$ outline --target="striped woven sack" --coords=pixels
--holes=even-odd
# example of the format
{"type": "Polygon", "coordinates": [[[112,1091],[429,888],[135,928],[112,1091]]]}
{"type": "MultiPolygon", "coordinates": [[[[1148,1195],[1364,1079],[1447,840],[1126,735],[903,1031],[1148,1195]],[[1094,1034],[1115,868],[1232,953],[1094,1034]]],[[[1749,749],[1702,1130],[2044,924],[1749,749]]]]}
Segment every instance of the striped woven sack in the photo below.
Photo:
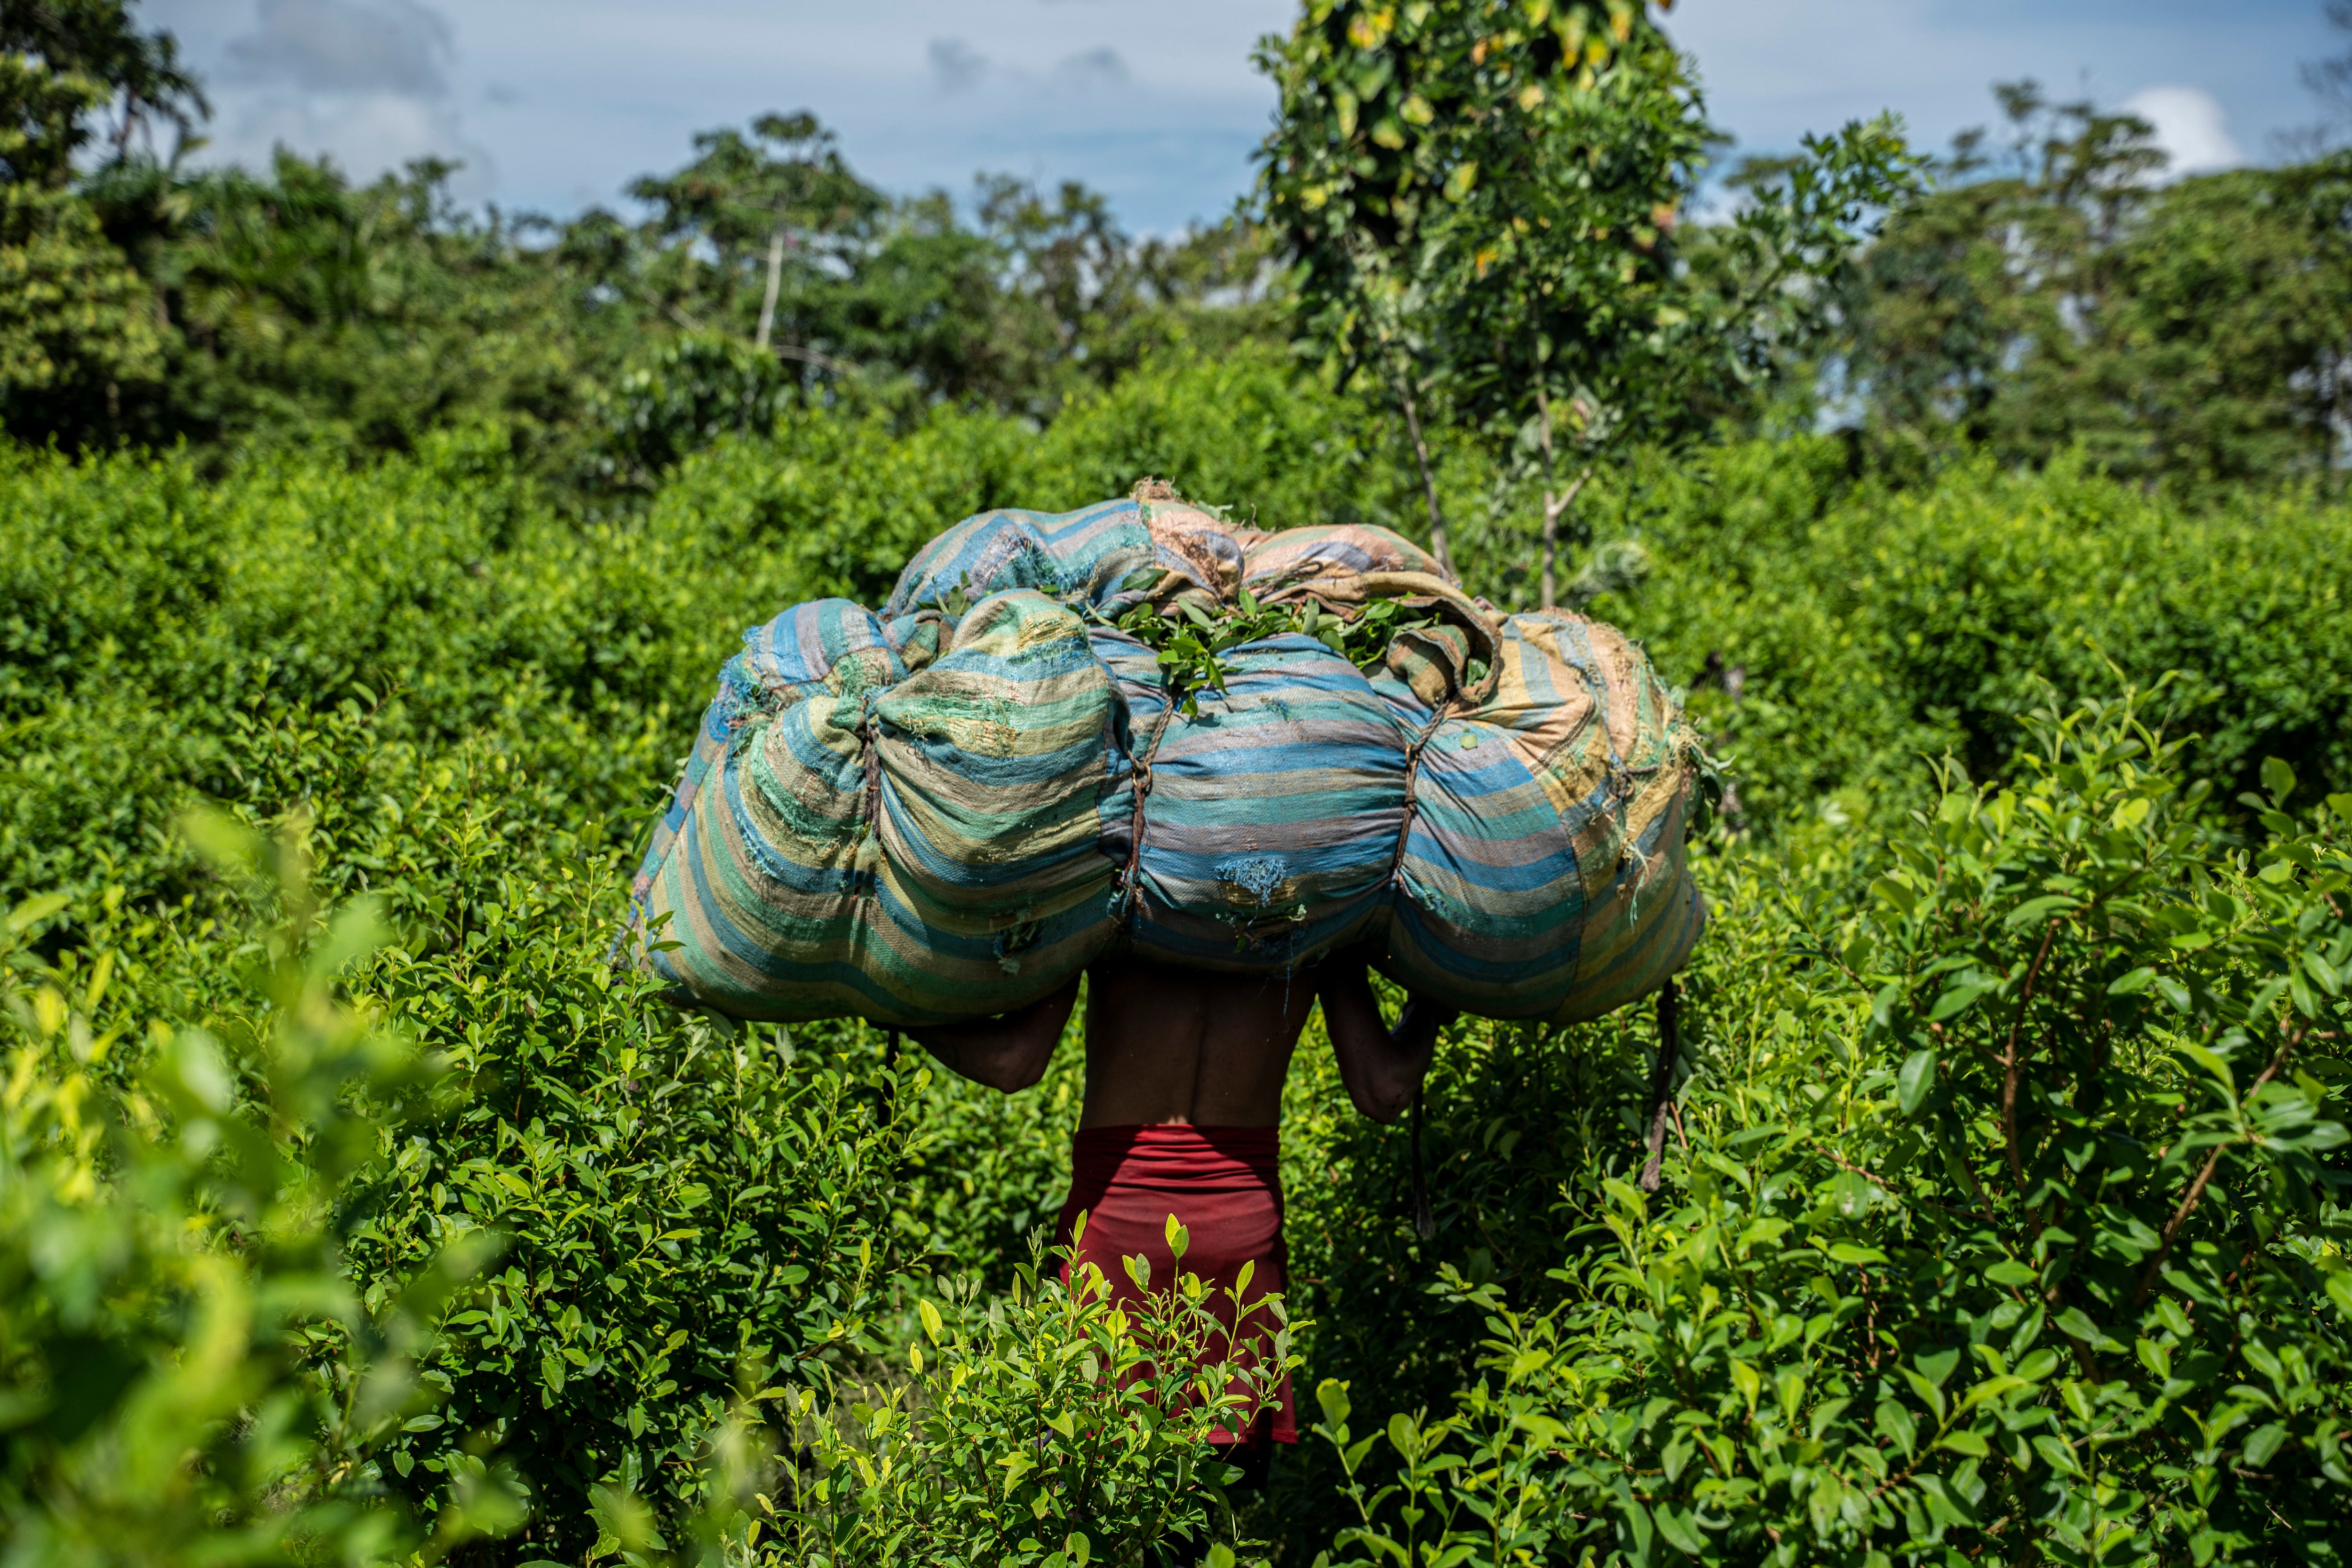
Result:
{"type": "Polygon", "coordinates": [[[996,510],[958,523],[918,553],[879,615],[841,600],[799,605],[753,631],[730,665],[636,881],[640,958],[686,998],[736,1016],[793,1019],[851,1014],[906,1026],[1003,1012],[1048,994],[1111,950],[1227,973],[1286,973],[1365,938],[1381,945],[1384,971],[1413,990],[1484,1016],[1571,1021],[1598,1016],[1657,988],[1686,958],[1706,920],[1683,850],[1700,749],[1645,658],[1616,630],[1569,613],[1508,616],[1467,595],[1416,545],[1383,529],[1345,526],[1258,533],[1139,486],[1137,497],[1058,515],[996,510]],[[1306,604],[1342,619],[1395,599],[1420,622],[1368,673],[1315,637],[1285,634],[1226,651],[1223,689],[1197,691],[1186,713],[1151,648],[1108,623],[1136,605],[1223,605],[1246,589],[1258,604],[1306,604]]]}

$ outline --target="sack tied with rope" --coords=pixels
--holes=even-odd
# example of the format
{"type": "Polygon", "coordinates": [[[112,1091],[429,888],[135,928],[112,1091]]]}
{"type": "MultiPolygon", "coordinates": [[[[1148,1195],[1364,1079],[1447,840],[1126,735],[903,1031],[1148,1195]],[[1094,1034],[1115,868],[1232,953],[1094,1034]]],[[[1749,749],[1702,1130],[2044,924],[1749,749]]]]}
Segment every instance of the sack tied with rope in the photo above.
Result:
{"type": "Polygon", "coordinates": [[[1008,1011],[1048,994],[1108,951],[1229,973],[1286,973],[1367,936],[1383,943],[1390,978],[1444,1005],[1487,1016],[1576,1022],[1657,990],[1686,958],[1706,918],[1684,856],[1704,763],[1697,741],[1644,656],[1614,628],[1564,611],[1507,616],[1469,596],[1417,545],[1379,527],[1241,530],[1147,483],[1132,497],[1057,515],[997,510],[957,523],[916,555],[879,613],[837,598],[797,605],[751,632],[730,661],[636,879],[637,958],[688,1000],[736,1017],[786,1020],[849,1016],[912,1027],[1008,1011]],[[1170,626],[1211,628],[1239,607],[1292,624],[1191,663],[1146,640],[1170,626]],[[1342,634],[1391,624],[1402,628],[1359,668],[1342,634]]]}

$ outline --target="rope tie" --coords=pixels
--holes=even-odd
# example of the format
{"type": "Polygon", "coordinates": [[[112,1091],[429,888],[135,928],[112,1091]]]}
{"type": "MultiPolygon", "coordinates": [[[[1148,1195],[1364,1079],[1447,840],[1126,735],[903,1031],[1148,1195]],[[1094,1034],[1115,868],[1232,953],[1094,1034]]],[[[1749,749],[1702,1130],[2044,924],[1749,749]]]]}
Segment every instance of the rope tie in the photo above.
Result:
{"type": "Polygon", "coordinates": [[[860,718],[855,731],[862,742],[861,762],[864,777],[861,808],[865,833],[873,834],[879,831],[881,775],[878,751],[878,720],[875,711],[876,693],[870,689],[862,695],[860,718]]]}
{"type": "Polygon", "coordinates": [[[1401,886],[1402,881],[1404,855],[1416,809],[1414,790],[1419,760],[1426,744],[1445,717],[1445,710],[1442,706],[1409,745],[1406,759],[1402,815],[1392,857],[1391,884],[1401,886]]]}
{"type": "Polygon", "coordinates": [[[1651,1091],[1651,1110],[1646,1142],[1647,1158],[1639,1175],[1638,1185],[1645,1194],[1658,1190],[1666,1123],[1671,1101],[1669,1090],[1678,1051],[1678,986],[1670,977],[1659,993],[1657,1013],[1659,1045],[1651,1091]]]}
{"type": "Polygon", "coordinates": [[[1425,1179],[1423,1152],[1423,1110],[1422,1087],[1417,1083],[1412,1108],[1411,1138],[1412,1226],[1416,1237],[1425,1243],[1434,1238],[1435,1227],[1425,1179]]]}
{"type": "Polygon", "coordinates": [[[1141,752],[1138,753],[1135,767],[1129,853],[1121,877],[1120,895],[1125,906],[1121,912],[1131,915],[1135,908],[1134,892],[1146,825],[1146,802],[1152,784],[1152,763],[1157,749],[1178,708],[1178,695],[1171,689],[1141,752]]]}

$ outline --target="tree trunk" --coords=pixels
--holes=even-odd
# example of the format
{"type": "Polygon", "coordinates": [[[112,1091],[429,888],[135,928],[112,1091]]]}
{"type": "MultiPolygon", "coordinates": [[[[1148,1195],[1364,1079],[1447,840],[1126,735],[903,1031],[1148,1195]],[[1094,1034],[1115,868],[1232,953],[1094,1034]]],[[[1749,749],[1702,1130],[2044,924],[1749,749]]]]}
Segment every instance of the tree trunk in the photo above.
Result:
{"type": "Polygon", "coordinates": [[[764,296],[756,332],[755,346],[764,352],[770,345],[780,289],[782,266],[785,246],[785,229],[780,222],[772,232],[768,254],[764,296]]]}
{"type": "Polygon", "coordinates": [[[1548,612],[1556,606],[1556,565],[1557,545],[1556,526],[1557,513],[1553,506],[1550,491],[1547,484],[1541,527],[1540,608],[1548,612]]]}
{"type": "Polygon", "coordinates": [[[2320,451],[2320,489],[2322,496],[2333,499],[2341,489],[2338,462],[2344,426],[2341,405],[2345,373],[2341,357],[2331,354],[2326,357],[2320,451]]]}
{"type": "Polygon", "coordinates": [[[1430,522],[1432,552],[1443,572],[1449,576],[1457,576],[1451,558],[1446,529],[1426,443],[1421,427],[1409,369],[1399,367],[1396,372],[1396,386],[1422,482],[1430,522]]]}
{"type": "Polygon", "coordinates": [[[1556,607],[1559,520],[1573,503],[1592,473],[1592,465],[1588,462],[1564,491],[1554,491],[1556,471],[1551,420],[1548,395],[1539,383],[1536,389],[1538,410],[1538,445],[1542,455],[1544,482],[1541,525],[1540,607],[1548,611],[1556,607]]]}
{"type": "Polygon", "coordinates": [[[1544,560],[1543,582],[1544,609],[1554,608],[1554,583],[1559,521],[1573,504],[1592,474],[1592,465],[1587,464],[1563,491],[1555,496],[1547,485],[1543,517],[1544,560]]]}
{"type": "Polygon", "coordinates": [[[1540,609],[1549,611],[1556,606],[1557,521],[1563,506],[1556,503],[1553,489],[1555,461],[1551,421],[1548,394],[1539,380],[1535,387],[1538,412],[1538,434],[1543,469],[1543,490],[1540,556],[1540,609]]]}

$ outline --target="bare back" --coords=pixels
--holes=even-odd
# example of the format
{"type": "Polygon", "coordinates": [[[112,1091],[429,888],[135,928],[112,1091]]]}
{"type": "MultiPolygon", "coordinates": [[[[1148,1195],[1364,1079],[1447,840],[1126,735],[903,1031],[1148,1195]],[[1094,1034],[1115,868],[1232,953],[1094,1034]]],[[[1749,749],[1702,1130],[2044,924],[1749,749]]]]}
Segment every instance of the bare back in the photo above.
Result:
{"type": "MultiPolygon", "coordinates": [[[[1369,950],[1357,948],[1294,974],[1259,977],[1219,974],[1126,958],[1105,960],[1087,972],[1086,1089],[1080,1128],[1181,1123],[1226,1127],[1273,1127],[1279,1123],[1284,1083],[1299,1035],[1319,999],[1341,1080],[1357,1109],[1376,1122],[1394,1120],[1414,1096],[1450,1012],[1411,1001],[1392,1031],[1385,1026],[1368,975],[1369,950]]],[[[910,1030],[911,1037],[952,1072],[1010,1093],[1027,1088],[1042,1078],[1080,991],[1076,976],[1054,994],[1003,1016],[910,1030]]]]}
{"type": "Polygon", "coordinates": [[[1086,1018],[1086,1089],[1080,1127],[1183,1123],[1208,1126],[1270,1127],[1279,1121],[1283,1086],[1294,1049],[1316,1001],[1317,990],[1309,976],[1231,976],[1129,959],[1099,962],[1089,971],[1086,1018]]]}

